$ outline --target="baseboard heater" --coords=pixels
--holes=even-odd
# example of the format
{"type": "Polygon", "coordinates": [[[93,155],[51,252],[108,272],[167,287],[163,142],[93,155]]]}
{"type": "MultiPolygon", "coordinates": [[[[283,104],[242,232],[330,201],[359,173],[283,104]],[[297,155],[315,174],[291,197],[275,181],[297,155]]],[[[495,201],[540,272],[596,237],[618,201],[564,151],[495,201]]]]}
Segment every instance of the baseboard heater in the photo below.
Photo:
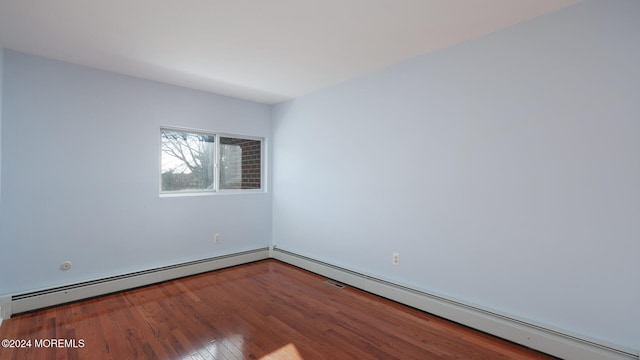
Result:
{"type": "Polygon", "coordinates": [[[0,318],[8,319],[12,314],[18,314],[51,306],[98,296],[174,279],[247,263],[269,258],[269,247],[257,249],[197,260],[109,277],[62,286],[17,294],[10,296],[10,302],[5,301],[0,303],[2,313],[0,318]]]}
{"type": "Polygon", "coordinates": [[[639,359],[638,352],[630,349],[622,349],[617,346],[586,338],[526,321],[441,296],[432,294],[407,287],[298,254],[275,247],[271,252],[273,258],[315,273],[336,281],[395,301],[496,336],[563,359],[597,360],[606,359],[639,359]]]}

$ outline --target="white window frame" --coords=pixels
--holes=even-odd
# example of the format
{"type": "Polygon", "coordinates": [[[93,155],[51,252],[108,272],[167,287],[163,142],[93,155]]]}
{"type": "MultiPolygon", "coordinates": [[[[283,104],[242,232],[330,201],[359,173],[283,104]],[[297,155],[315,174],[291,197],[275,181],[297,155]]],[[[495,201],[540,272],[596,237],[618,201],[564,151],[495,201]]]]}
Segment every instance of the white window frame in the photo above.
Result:
{"type": "Polygon", "coordinates": [[[266,193],[266,138],[255,136],[242,135],[198,129],[167,126],[161,126],[159,132],[160,145],[159,158],[159,193],[161,197],[172,197],[195,196],[224,194],[266,193]],[[214,136],[214,155],[213,177],[214,181],[212,189],[196,189],[186,190],[166,191],[162,190],[162,131],[168,131],[183,132],[193,134],[201,134],[214,136]],[[220,148],[221,144],[220,137],[259,141],[260,143],[260,189],[220,189],[220,148]]]}

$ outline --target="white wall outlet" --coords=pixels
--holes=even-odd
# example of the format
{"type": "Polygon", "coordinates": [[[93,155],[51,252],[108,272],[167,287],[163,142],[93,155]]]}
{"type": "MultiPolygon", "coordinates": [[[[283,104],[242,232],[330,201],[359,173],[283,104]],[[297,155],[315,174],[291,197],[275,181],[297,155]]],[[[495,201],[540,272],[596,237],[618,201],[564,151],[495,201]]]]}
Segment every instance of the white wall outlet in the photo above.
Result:
{"type": "Polygon", "coordinates": [[[217,232],[214,236],[214,241],[215,243],[219,243],[220,241],[220,234],[218,233],[217,232]]]}
{"type": "Polygon", "coordinates": [[[69,261],[65,261],[60,265],[60,269],[63,270],[68,270],[72,267],[72,263],[69,261]]]}
{"type": "Polygon", "coordinates": [[[399,253],[393,253],[392,260],[393,265],[398,266],[399,266],[400,262],[400,257],[399,253]]]}

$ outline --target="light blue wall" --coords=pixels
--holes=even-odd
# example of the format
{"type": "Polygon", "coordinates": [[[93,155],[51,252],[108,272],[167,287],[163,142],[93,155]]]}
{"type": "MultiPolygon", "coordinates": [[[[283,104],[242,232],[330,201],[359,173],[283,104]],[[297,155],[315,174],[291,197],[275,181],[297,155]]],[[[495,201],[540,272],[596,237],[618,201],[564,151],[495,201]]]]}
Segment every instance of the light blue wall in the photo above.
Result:
{"type": "Polygon", "coordinates": [[[0,222],[0,294],[17,292],[70,283],[266,246],[271,240],[271,193],[165,198],[159,198],[160,126],[167,125],[267,137],[271,136],[270,106],[219,96],[114,74],[5,50],[4,73],[3,159],[2,164],[3,186],[0,222]],[[59,264],[66,260],[74,262],[70,271],[59,271],[59,264]],[[214,233],[221,233],[221,243],[213,244],[214,233]]]}
{"type": "Polygon", "coordinates": [[[387,280],[436,293],[580,335],[636,349],[640,348],[640,260],[640,40],[640,1],[590,1],[366,76],[277,106],[274,110],[274,243],[280,247],[387,280]],[[392,266],[392,252],[400,252],[401,266],[392,266]]]}
{"type": "Polygon", "coordinates": [[[3,55],[4,51],[3,46],[0,42],[0,205],[2,201],[2,181],[1,183],[2,177],[2,116],[3,90],[2,92],[3,86],[3,61],[4,57],[3,55]]]}

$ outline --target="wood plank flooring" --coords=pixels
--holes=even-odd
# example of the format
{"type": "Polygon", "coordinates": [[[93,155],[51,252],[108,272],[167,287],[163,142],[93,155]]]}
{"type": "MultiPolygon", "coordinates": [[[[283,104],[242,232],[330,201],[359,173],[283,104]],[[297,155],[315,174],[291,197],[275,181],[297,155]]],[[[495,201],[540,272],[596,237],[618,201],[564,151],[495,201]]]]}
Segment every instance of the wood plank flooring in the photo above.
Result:
{"type": "Polygon", "coordinates": [[[0,329],[0,339],[31,340],[31,347],[0,348],[0,359],[195,359],[524,359],[547,359],[551,357],[425,313],[349,287],[341,289],[325,284],[322,277],[274,260],[267,260],[244,265],[24,314],[4,321],[0,329]],[[45,339],[64,339],[62,344],[51,343],[45,339]]]}

